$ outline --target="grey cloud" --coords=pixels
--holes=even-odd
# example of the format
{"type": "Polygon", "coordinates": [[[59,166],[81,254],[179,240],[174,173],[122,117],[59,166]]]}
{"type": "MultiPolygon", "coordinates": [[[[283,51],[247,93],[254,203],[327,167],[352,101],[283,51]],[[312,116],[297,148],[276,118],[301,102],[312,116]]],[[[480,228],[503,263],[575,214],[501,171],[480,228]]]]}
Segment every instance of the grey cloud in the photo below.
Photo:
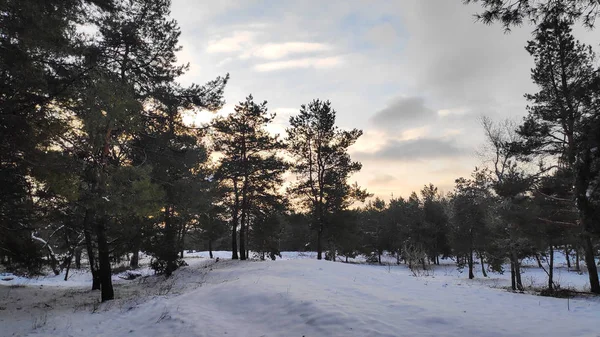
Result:
{"type": "Polygon", "coordinates": [[[404,141],[394,140],[389,142],[379,150],[370,153],[364,152],[355,153],[357,158],[364,160],[388,160],[392,161],[401,160],[411,160],[434,159],[460,157],[469,153],[469,150],[456,144],[454,140],[448,139],[448,140],[433,138],[421,138],[417,139],[404,141]]]}
{"type": "Polygon", "coordinates": [[[371,122],[378,127],[387,129],[400,127],[413,126],[421,122],[437,117],[437,113],[425,105],[425,100],[421,97],[409,97],[407,98],[399,98],[394,101],[385,108],[376,113],[371,119],[371,122]]]}

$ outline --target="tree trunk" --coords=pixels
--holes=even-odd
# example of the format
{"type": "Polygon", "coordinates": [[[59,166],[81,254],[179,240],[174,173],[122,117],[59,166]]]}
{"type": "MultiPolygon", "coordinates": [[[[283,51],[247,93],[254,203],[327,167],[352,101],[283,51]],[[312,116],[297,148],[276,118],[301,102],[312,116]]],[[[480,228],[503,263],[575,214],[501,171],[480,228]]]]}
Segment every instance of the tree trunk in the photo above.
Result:
{"type": "Polygon", "coordinates": [[[517,259],[519,258],[515,258],[515,270],[516,284],[517,288],[519,291],[523,291],[524,289],[522,282],[521,274],[520,269],[520,261],[517,259]]]}
{"type": "Polygon", "coordinates": [[[584,233],[584,256],[588,271],[590,284],[590,291],[596,294],[600,294],[600,285],[597,268],[594,255],[594,250],[590,235],[589,233],[584,233]]]}
{"type": "Polygon", "coordinates": [[[114,293],[112,285],[112,275],[110,261],[110,255],[109,248],[106,236],[106,229],[103,221],[101,220],[96,223],[96,234],[98,243],[99,271],[99,276],[101,288],[101,301],[103,302],[114,299],[114,293]]]}
{"type": "Polygon", "coordinates": [[[92,276],[92,290],[100,290],[100,279],[98,271],[96,267],[96,263],[91,232],[91,221],[93,217],[92,212],[86,209],[84,220],[84,236],[86,244],[86,247],[90,269],[92,276]]]}
{"type": "Polygon", "coordinates": [[[66,267],[65,270],[66,270],[65,274],[64,281],[67,281],[68,280],[68,276],[70,269],[72,261],[74,255],[74,251],[72,251],[67,258],[67,259],[65,262],[66,267]]]}
{"type": "Polygon", "coordinates": [[[552,245],[550,245],[549,254],[549,261],[548,280],[548,289],[551,293],[552,292],[554,291],[553,280],[553,274],[554,254],[554,249],[552,245]]]}
{"type": "Polygon", "coordinates": [[[568,245],[565,245],[564,250],[565,248],[565,256],[567,264],[567,267],[569,271],[571,268],[571,264],[569,256],[569,252],[568,245]]]}
{"type": "Polygon", "coordinates": [[[512,254],[510,259],[511,273],[511,287],[513,291],[515,291],[517,290],[516,285],[516,278],[515,263],[513,259],[512,254]]]}
{"type": "Polygon", "coordinates": [[[133,240],[132,247],[132,255],[130,261],[130,267],[134,269],[140,268],[139,267],[139,252],[141,244],[141,240],[139,232],[138,235],[135,236],[133,240]]]}
{"type": "Polygon", "coordinates": [[[436,264],[439,265],[440,265],[439,255],[436,255],[436,264]]]}
{"type": "MultiPolygon", "coordinates": [[[[240,223],[239,240],[239,248],[240,260],[246,260],[246,253],[245,236],[246,232],[245,229],[246,211],[242,205],[240,223]]],[[[243,201],[242,204],[243,206],[243,201]]]]}
{"type": "Polygon", "coordinates": [[[237,231],[239,211],[239,191],[237,185],[237,180],[233,179],[234,193],[234,200],[232,220],[232,260],[237,260],[238,258],[237,231]]]}
{"type": "Polygon", "coordinates": [[[237,223],[235,221],[232,225],[232,260],[236,260],[240,257],[238,257],[237,236],[237,230],[236,232],[237,227],[237,223]]]}
{"type": "Polygon", "coordinates": [[[381,264],[381,252],[378,252],[378,263],[381,264]]]}
{"type": "Polygon", "coordinates": [[[511,278],[513,278],[513,290],[516,290],[523,291],[524,289],[522,282],[520,270],[520,262],[518,258],[516,252],[512,251],[510,256],[511,262],[511,278]]]}
{"type": "Polygon", "coordinates": [[[76,269],[80,269],[81,267],[81,260],[82,250],[81,248],[77,248],[75,251],[75,263],[76,269]]]}
{"type": "Polygon", "coordinates": [[[212,244],[212,240],[208,240],[208,244],[209,256],[212,260],[213,257],[212,244]]]}
{"type": "Polygon", "coordinates": [[[540,258],[540,255],[536,253],[535,256],[538,266],[538,268],[543,268],[543,265],[540,258]]]}
{"type": "Polygon", "coordinates": [[[181,260],[182,259],[184,258],[185,238],[187,231],[185,223],[181,228],[178,241],[180,252],[179,250],[180,256],[181,260]]]}
{"type": "Polygon", "coordinates": [[[317,233],[317,259],[320,260],[322,259],[322,229],[319,229],[317,233]]]}
{"type": "Polygon", "coordinates": [[[486,274],[485,266],[484,262],[483,255],[480,254],[480,260],[482,271],[483,277],[488,277],[487,272],[486,274]]]}
{"type": "Polygon", "coordinates": [[[579,249],[577,246],[575,249],[575,269],[576,271],[580,271],[580,260],[579,249]]]}
{"type": "Polygon", "coordinates": [[[166,263],[166,265],[164,272],[167,277],[171,276],[173,272],[178,268],[176,262],[178,257],[179,251],[176,246],[177,240],[172,216],[174,211],[172,206],[168,205],[170,206],[165,206],[164,221],[164,247],[161,248],[165,250],[164,258],[166,263]]]}
{"type": "Polygon", "coordinates": [[[473,257],[473,251],[471,250],[468,257],[468,261],[469,275],[469,279],[473,279],[474,278],[473,265],[474,264],[473,257]]]}
{"type": "Polygon", "coordinates": [[[335,262],[336,258],[336,249],[335,244],[334,244],[330,242],[331,250],[331,261],[334,262],[335,262]]]}
{"type": "Polygon", "coordinates": [[[398,251],[396,251],[396,261],[397,265],[400,265],[400,252],[398,251]]]}

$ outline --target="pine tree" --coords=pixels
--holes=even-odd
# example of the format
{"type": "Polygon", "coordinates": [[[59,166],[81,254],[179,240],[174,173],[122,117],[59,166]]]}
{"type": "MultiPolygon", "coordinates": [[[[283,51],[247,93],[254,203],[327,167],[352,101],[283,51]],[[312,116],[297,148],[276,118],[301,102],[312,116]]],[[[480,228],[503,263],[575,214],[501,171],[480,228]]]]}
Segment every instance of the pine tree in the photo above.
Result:
{"type": "Polygon", "coordinates": [[[43,263],[39,241],[33,237],[39,223],[44,223],[34,201],[43,196],[34,196],[40,183],[34,175],[33,170],[44,171],[44,176],[49,177],[56,166],[51,165],[41,170],[52,158],[53,154],[47,151],[52,139],[65,131],[65,123],[56,112],[71,100],[72,89],[79,84],[87,69],[79,67],[77,61],[84,55],[78,47],[83,40],[74,28],[79,23],[91,23],[92,16],[84,8],[95,7],[97,11],[105,13],[111,10],[112,2],[108,0],[74,1],[46,1],[24,0],[20,1],[3,1],[0,5],[0,122],[0,183],[3,187],[0,191],[0,259],[9,261],[14,265],[22,265],[34,273],[43,263]]]}
{"type": "Polygon", "coordinates": [[[336,212],[345,210],[353,197],[357,197],[364,200],[366,193],[355,187],[348,186],[347,180],[351,174],[360,171],[362,165],[357,162],[352,162],[347,152],[349,147],[362,135],[362,131],[355,129],[348,131],[344,131],[335,126],[336,111],[332,109],[330,101],[315,100],[307,105],[302,105],[299,115],[290,117],[290,126],[287,130],[288,149],[295,162],[292,171],[296,174],[297,182],[292,188],[293,192],[310,211],[311,215],[311,225],[317,233],[317,258],[322,260],[323,242],[324,236],[331,225],[331,219],[335,217],[336,212]]]}
{"type": "Polygon", "coordinates": [[[287,165],[279,156],[277,152],[285,147],[278,137],[270,134],[266,128],[275,118],[275,114],[269,114],[265,102],[257,104],[251,95],[236,106],[234,113],[225,117],[217,118],[213,123],[214,132],[213,139],[216,151],[222,155],[215,177],[219,180],[227,184],[231,192],[229,202],[232,236],[232,258],[237,259],[237,229],[239,225],[239,258],[243,260],[247,259],[247,236],[252,222],[260,219],[265,224],[271,224],[273,219],[268,219],[269,210],[281,203],[281,197],[278,190],[282,182],[282,174],[287,170],[287,165]]]}
{"type": "Polygon", "coordinates": [[[526,95],[531,104],[528,108],[528,114],[519,132],[524,139],[521,150],[527,156],[552,156],[551,166],[563,171],[571,181],[565,186],[572,186],[570,199],[576,201],[576,206],[579,213],[579,223],[583,231],[582,243],[588,268],[592,293],[600,293],[600,285],[594,255],[592,236],[596,228],[595,224],[597,204],[591,198],[590,188],[597,182],[597,171],[593,166],[594,141],[589,141],[593,136],[588,134],[598,122],[597,104],[599,95],[597,88],[599,72],[594,64],[595,56],[590,47],[583,45],[574,39],[571,32],[572,22],[562,17],[562,12],[550,12],[547,18],[538,26],[533,40],[528,43],[527,50],[534,58],[536,66],[532,71],[532,79],[539,88],[538,93],[526,95]]]}
{"type": "Polygon", "coordinates": [[[490,215],[489,211],[490,191],[489,170],[476,168],[472,175],[471,179],[460,178],[456,180],[456,185],[452,200],[451,222],[452,224],[452,244],[454,252],[459,260],[459,267],[465,264],[468,266],[469,279],[474,279],[474,253],[483,254],[486,250],[486,245],[489,244],[489,219],[490,215]]]}

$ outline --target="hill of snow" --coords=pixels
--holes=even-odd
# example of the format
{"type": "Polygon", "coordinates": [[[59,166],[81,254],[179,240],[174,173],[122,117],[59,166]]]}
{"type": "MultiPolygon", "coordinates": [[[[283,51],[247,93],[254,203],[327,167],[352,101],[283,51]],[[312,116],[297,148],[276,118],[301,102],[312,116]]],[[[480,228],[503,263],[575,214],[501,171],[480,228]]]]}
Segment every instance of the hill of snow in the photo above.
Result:
{"type": "MultiPolygon", "coordinates": [[[[99,293],[89,291],[85,272],[76,274],[74,281],[60,282],[54,277],[32,280],[14,278],[0,283],[0,336],[225,336],[286,337],[351,336],[599,336],[598,321],[600,317],[600,302],[598,298],[560,299],[513,293],[494,286],[505,286],[506,275],[493,275],[487,280],[469,280],[450,265],[437,267],[428,277],[416,277],[404,266],[379,266],[318,261],[295,253],[286,253],[281,261],[226,261],[227,252],[219,252],[220,261],[203,258],[206,253],[192,253],[188,259],[189,266],[181,268],[171,278],[149,275],[129,282],[115,276],[116,300],[98,304],[99,293]]],[[[574,280],[574,285],[581,285],[588,276],[565,272],[565,279],[574,280]]]]}

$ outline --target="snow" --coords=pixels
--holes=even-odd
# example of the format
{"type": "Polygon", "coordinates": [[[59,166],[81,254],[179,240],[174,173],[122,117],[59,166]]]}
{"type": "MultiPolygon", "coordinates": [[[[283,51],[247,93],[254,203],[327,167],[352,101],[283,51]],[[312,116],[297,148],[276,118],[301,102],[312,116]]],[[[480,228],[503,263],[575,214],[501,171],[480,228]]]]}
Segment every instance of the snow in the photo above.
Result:
{"type": "MultiPolygon", "coordinates": [[[[78,271],[66,282],[61,281],[63,276],[28,279],[4,275],[0,279],[14,277],[8,281],[0,281],[0,336],[257,336],[273,337],[284,336],[525,336],[598,336],[598,320],[600,316],[600,298],[584,297],[569,300],[514,293],[503,288],[508,284],[508,275],[491,274],[486,280],[479,275],[475,280],[469,280],[448,261],[432,270],[428,276],[416,277],[404,266],[336,263],[314,259],[314,253],[284,252],[278,261],[231,261],[231,252],[214,252],[219,261],[206,258],[207,252],[186,253],[187,266],[180,269],[170,278],[154,276],[146,266],[138,271],[145,275],[130,282],[114,276],[116,300],[100,304],[98,291],[89,291],[91,280],[89,273],[78,271]]],[[[587,275],[567,271],[558,260],[557,274],[563,287],[568,284],[578,288],[585,287],[587,275]]],[[[546,277],[530,260],[523,274],[525,284],[528,276],[543,285],[546,277]]],[[[394,258],[385,256],[385,262],[395,262],[394,258]]]]}

